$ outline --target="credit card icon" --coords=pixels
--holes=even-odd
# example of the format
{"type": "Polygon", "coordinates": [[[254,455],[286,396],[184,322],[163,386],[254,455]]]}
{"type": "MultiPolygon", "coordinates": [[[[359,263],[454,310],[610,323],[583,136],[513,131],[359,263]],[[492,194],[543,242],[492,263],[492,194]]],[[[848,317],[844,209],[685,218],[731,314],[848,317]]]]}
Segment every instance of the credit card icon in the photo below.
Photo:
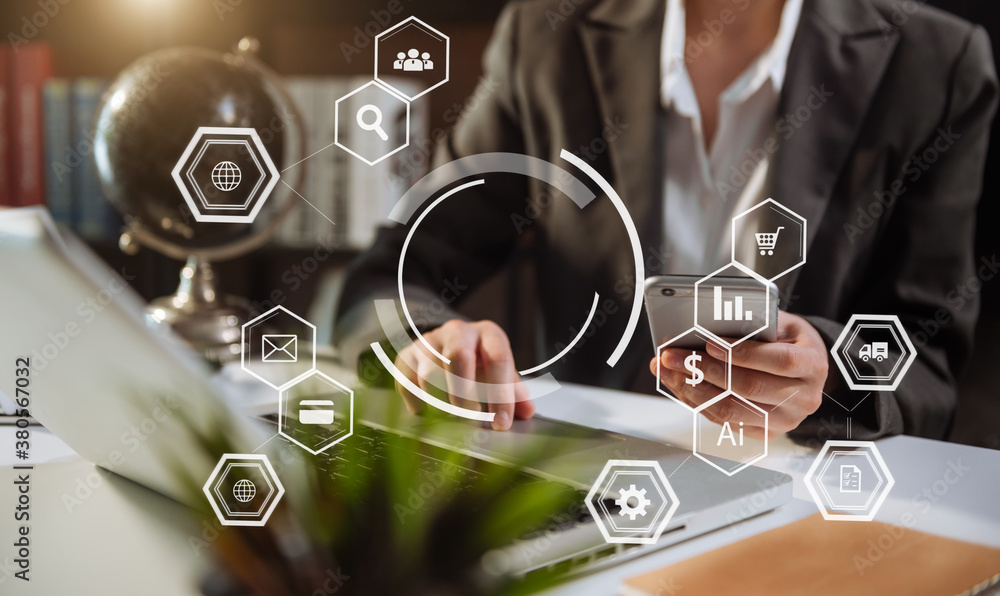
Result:
{"type": "Polygon", "coordinates": [[[301,424],[318,425],[328,425],[333,423],[334,419],[334,402],[331,400],[301,400],[299,404],[298,419],[301,424]]]}

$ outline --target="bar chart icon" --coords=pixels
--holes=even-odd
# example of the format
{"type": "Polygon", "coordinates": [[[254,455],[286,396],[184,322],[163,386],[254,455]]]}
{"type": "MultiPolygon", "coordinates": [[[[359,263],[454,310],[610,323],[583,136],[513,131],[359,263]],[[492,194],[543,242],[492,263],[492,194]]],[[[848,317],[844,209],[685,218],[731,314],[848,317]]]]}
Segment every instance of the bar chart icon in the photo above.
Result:
{"type": "Polygon", "coordinates": [[[744,309],[743,301],[743,297],[738,295],[731,300],[723,300],[721,286],[714,286],[713,305],[713,319],[716,321],[751,321],[754,317],[751,309],[744,309]]]}

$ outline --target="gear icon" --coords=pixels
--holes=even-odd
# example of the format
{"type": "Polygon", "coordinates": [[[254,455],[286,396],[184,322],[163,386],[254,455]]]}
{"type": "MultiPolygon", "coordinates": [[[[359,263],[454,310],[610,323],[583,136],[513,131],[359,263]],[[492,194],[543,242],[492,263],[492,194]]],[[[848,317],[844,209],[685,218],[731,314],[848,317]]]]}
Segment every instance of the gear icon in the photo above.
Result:
{"type": "Polygon", "coordinates": [[[615,500],[616,505],[620,508],[619,515],[628,515],[633,522],[637,516],[646,516],[646,507],[651,504],[651,501],[645,497],[646,489],[638,490],[633,483],[629,489],[620,491],[620,498],[615,500]]]}

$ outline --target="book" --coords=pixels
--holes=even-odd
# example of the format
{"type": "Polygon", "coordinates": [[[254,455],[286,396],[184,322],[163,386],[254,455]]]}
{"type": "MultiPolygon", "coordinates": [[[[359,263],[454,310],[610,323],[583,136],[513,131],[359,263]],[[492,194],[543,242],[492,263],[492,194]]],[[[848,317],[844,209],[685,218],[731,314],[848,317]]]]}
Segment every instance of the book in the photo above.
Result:
{"type": "Polygon", "coordinates": [[[0,207],[12,205],[9,153],[10,140],[9,135],[9,98],[10,98],[8,77],[9,73],[8,63],[10,50],[4,47],[0,47],[0,207]]]}
{"type": "MultiPolygon", "coordinates": [[[[282,176],[291,179],[299,177],[299,182],[292,187],[297,195],[292,198],[294,205],[280,226],[275,239],[281,245],[295,247],[305,246],[308,241],[309,207],[299,196],[307,198],[315,194],[313,171],[317,168],[315,158],[309,158],[296,165],[287,173],[282,176]]],[[[305,138],[305,152],[303,158],[311,155],[319,148],[315,146],[316,134],[312,113],[315,81],[309,77],[285,77],[285,86],[289,95],[294,102],[303,120],[301,131],[305,138]]],[[[283,165],[278,164],[279,170],[283,169],[283,165]]]]}
{"type": "Polygon", "coordinates": [[[42,89],[42,101],[44,117],[43,130],[43,161],[45,201],[54,220],[58,223],[71,226],[74,220],[73,207],[72,169],[67,163],[67,156],[72,153],[71,113],[71,80],[64,78],[49,78],[42,89]]]}
{"type": "Polygon", "coordinates": [[[7,148],[10,177],[10,204],[21,206],[40,204],[44,203],[42,120],[42,87],[52,70],[51,48],[45,43],[27,43],[8,52],[8,88],[10,93],[8,138],[10,142],[7,148]]]}
{"type": "Polygon", "coordinates": [[[107,86],[107,81],[99,78],[79,78],[72,80],[71,101],[72,150],[74,155],[72,180],[75,222],[75,228],[86,239],[102,239],[116,237],[119,227],[115,212],[103,193],[97,173],[93,152],[96,113],[102,93],[107,86]]]}

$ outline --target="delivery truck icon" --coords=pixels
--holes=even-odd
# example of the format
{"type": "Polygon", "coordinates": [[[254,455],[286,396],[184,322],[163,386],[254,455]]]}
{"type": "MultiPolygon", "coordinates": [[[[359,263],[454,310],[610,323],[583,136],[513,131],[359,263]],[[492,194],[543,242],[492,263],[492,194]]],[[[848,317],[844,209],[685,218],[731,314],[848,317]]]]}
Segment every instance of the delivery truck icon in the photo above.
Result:
{"type": "Polygon", "coordinates": [[[860,349],[858,355],[863,361],[867,362],[869,359],[874,358],[880,362],[888,356],[888,342],[871,342],[873,343],[863,345],[860,349]]]}

